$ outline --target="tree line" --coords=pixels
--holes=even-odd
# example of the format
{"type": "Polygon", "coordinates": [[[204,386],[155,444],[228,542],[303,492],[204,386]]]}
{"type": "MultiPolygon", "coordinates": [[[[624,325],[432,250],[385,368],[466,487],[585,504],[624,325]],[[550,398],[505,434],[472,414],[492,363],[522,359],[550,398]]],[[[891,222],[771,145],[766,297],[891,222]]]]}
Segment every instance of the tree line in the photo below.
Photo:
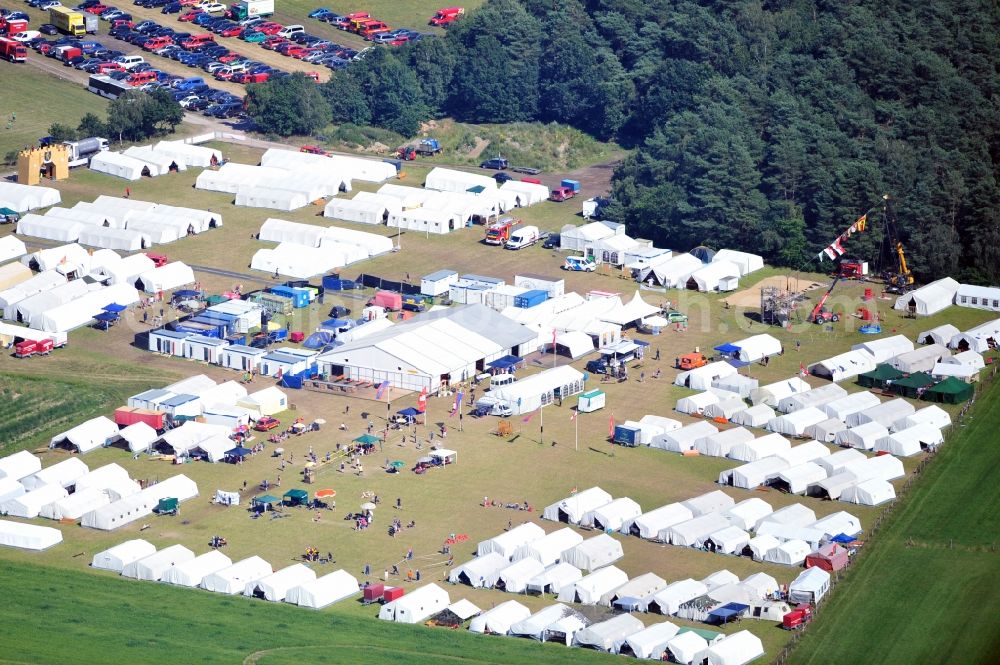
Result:
{"type": "MultiPolygon", "coordinates": [[[[307,88],[298,76],[249,88],[250,112],[266,129],[281,134],[309,134],[330,121],[375,125],[411,137],[425,119],[449,116],[467,122],[553,121],[567,123],[601,139],[616,141],[635,150],[615,171],[609,216],[629,224],[630,232],[682,251],[699,244],[753,250],[773,263],[794,268],[816,268],[816,254],[886,192],[894,197],[900,235],[916,275],[923,281],[947,275],[975,282],[1000,282],[1000,172],[1000,9],[992,0],[938,0],[934,2],[795,0],[762,1],[682,0],[492,0],[449,27],[447,35],[394,49],[376,49],[319,87],[307,88]]],[[[851,238],[848,252],[890,267],[885,221],[875,209],[868,232],[851,238]]]]}

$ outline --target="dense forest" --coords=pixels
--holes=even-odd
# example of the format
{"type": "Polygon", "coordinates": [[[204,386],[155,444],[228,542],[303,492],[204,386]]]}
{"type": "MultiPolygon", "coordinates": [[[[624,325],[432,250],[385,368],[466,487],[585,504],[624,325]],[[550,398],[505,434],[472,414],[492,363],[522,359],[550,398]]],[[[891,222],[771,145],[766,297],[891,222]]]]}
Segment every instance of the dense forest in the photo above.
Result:
{"type": "MultiPolygon", "coordinates": [[[[921,282],[948,274],[970,281],[1000,283],[1000,5],[993,0],[776,0],[771,2],[708,0],[492,0],[450,27],[446,38],[424,40],[399,49],[378,49],[320,88],[336,121],[378,125],[412,136],[424,118],[450,116],[469,122],[558,121],[636,149],[615,171],[611,216],[628,224],[631,233],[683,251],[697,244],[754,250],[776,264],[799,268],[816,266],[815,255],[885,193],[893,194],[900,236],[921,282]]],[[[878,262],[885,249],[885,223],[877,209],[868,233],[852,237],[847,252],[878,262]]]]}

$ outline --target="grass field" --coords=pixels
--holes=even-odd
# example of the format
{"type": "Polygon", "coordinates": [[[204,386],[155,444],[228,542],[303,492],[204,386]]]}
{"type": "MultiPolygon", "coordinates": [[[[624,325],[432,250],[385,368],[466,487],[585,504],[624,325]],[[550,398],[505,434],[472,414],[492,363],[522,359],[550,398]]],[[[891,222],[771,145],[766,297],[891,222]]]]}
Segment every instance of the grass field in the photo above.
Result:
{"type": "Polygon", "coordinates": [[[993,477],[1000,462],[1000,448],[995,443],[1000,423],[1000,384],[994,380],[992,388],[982,395],[973,413],[913,487],[912,492],[860,561],[851,569],[844,583],[792,654],[790,662],[800,665],[854,661],[862,654],[866,663],[996,663],[1000,639],[996,621],[1000,613],[1000,562],[998,550],[1000,488],[993,477]]]}

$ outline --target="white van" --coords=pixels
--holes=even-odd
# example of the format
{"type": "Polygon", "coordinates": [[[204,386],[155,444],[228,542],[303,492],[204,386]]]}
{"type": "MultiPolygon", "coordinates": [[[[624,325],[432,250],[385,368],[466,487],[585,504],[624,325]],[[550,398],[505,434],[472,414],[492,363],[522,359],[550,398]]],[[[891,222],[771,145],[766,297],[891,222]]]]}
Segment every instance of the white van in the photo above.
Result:
{"type": "Polygon", "coordinates": [[[276,36],[288,39],[292,36],[296,34],[304,33],[305,31],[303,25],[290,25],[284,27],[276,33],[276,36]]]}
{"type": "Polygon", "coordinates": [[[538,227],[534,226],[525,226],[512,232],[509,239],[505,244],[505,248],[511,250],[516,250],[533,245],[538,241],[540,233],[538,227]]]}
{"type": "Polygon", "coordinates": [[[593,258],[586,256],[570,256],[565,258],[562,268],[568,271],[575,271],[592,272],[596,270],[597,265],[593,258]]]}
{"type": "Polygon", "coordinates": [[[516,382],[517,378],[514,374],[506,373],[494,375],[490,378],[489,391],[499,387],[509,385],[516,382]]]}
{"type": "Polygon", "coordinates": [[[123,55],[115,58],[114,62],[120,64],[124,69],[129,70],[145,62],[144,58],[140,56],[130,55],[123,55]]]}

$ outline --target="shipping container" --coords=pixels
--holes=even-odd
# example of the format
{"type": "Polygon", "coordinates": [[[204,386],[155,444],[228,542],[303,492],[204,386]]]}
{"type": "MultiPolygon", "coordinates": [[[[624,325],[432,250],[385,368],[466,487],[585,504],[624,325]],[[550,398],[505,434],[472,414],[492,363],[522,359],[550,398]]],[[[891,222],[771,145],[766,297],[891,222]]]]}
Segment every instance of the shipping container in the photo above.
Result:
{"type": "Polygon", "coordinates": [[[614,431],[613,442],[625,446],[632,447],[636,447],[639,443],[641,436],[641,430],[636,427],[624,425],[616,425],[614,431]]]}
{"type": "Polygon", "coordinates": [[[514,306],[520,308],[528,308],[533,307],[544,302],[548,299],[548,292],[540,289],[534,289],[517,296],[514,299],[514,306]]]}
{"type": "Polygon", "coordinates": [[[564,179],[560,182],[562,187],[566,187],[571,189],[577,193],[581,190],[581,186],[579,181],[568,179],[564,179]]]}
{"type": "Polygon", "coordinates": [[[287,286],[276,286],[269,289],[270,293],[281,296],[286,297],[291,299],[293,308],[303,308],[308,307],[310,299],[310,292],[306,289],[287,286]]]}
{"type": "Polygon", "coordinates": [[[135,407],[121,407],[115,410],[114,417],[115,423],[122,427],[134,424],[138,422],[143,422],[158,431],[164,430],[166,413],[135,407]]]}

